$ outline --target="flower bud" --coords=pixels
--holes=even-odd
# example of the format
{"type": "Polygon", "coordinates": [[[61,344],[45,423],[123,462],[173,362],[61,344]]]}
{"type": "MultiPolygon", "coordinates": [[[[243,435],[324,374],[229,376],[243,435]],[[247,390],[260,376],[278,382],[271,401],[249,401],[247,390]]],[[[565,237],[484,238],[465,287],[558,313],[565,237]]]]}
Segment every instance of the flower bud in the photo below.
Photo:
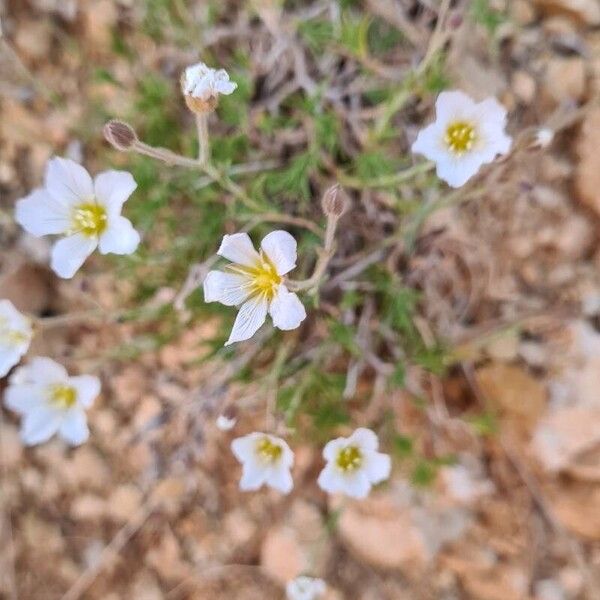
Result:
{"type": "Polygon", "coordinates": [[[103,131],[104,137],[112,146],[121,151],[125,152],[131,150],[138,140],[135,130],[128,124],[124,122],[116,120],[111,120],[105,124],[103,131]]]}
{"type": "Polygon", "coordinates": [[[322,199],[322,209],[325,215],[339,218],[348,210],[348,203],[344,193],[340,185],[337,184],[327,189],[322,199]]]}

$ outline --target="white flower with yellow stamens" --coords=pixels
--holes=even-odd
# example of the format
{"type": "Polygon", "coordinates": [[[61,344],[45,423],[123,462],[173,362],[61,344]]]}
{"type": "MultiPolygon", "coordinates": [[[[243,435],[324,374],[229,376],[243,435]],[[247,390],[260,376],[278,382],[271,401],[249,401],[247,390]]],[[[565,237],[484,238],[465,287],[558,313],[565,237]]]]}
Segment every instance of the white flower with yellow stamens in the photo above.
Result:
{"type": "Polygon", "coordinates": [[[226,345],[251,338],[266,320],[267,312],[271,316],[274,326],[283,330],[296,329],[306,317],[306,310],[295,293],[290,293],[285,285],[285,275],[296,267],[296,242],[290,234],[284,231],[274,231],[262,239],[260,253],[255,250],[247,233],[239,233],[225,236],[217,253],[232,262],[224,271],[210,271],[204,281],[204,296],[206,302],[220,302],[227,306],[240,306],[239,312],[226,345]]]}
{"type": "Polygon", "coordinates": [[[413,152],[422,154],[436,163],[437,175],[453,187],[460,187],[476,174],[482,165],[493,161],[497,155],[507,154],[511,145],[511,139],[504,131],[506,123],[506,110],[495,98],[489,98],[479,103],[475,102],[462,91],[441,92],[436,101],[436,121],[421,131],[412,147],[413,152]]]}
{"type": "Polygon", "coordinates": [[[9,380],[9,386],[6,390],[4,403],[6,407],[22,415],[21,437],[24,443],[29,446],[45,442],[57,433],[64,441],[73,446],[80,445],[88,439],[89,433],[86,420],[85,410],[90,407],[100,391],[100,382],[97,377],[86,375],[70,377],[64,367],[49,358],[36,357],[28,365],[18,368],[9,380]]]}
{"type": "Polygon", "coordinates": [[[23,355],[27,352],[33,336],[31,321],[19,312],[10,301],[5,299],[0,301],[0,377],[4,377],[10,370],[14,366],[18,363],[23,355]]]}
{"type": "Polygon", "coordinates": [[[305,576],[300,576],[288,582],[286,586],[286,594],[287,600],[318,600],[326,593],[326,584],[322,579],[305,576]]]}
{"type": "Polygon", "coordinates": [[[362,499],[368,495],[372,486],[389,478],[391,471],[391,461],[388,455],[378,452],[378,439],[374,432],[365,428],[359,428],[348,438],[338,438],[329,442],[323,450],[323,455],[327,463],[319,475],[318,484],[325,491],[331,493],[343,493],[352,497],[362,499]]]}
{"type": "Polygon", "coordinates": [[[293,487],[293,481],[290,471],[294,461],[294,454],[285,441],[278,437],[266,433],[255,432],[233,440],[231,446],[233,453],[244,468],[240,482],[240,489],[244,491],[252,491],[257,490],[264,485],[271,487],[285,494],[289,493],[293,487]]]}
{"type": "Polygon", "coordinates": [[[45,187],[37,189],[16,203],[15,220],[29,233],[37,237],[53,234],[66,236],[54,244],[50,265],[57,275],[64,278],[72,278],[90,254],[98,247],[101,254],[113,253],[122,255],[133,253],[139,245],[140,237],[129,220],[121,216],[122,206],[137,186],[131,174],[123,171],[107,171],[100,174],[93,180],[85,168],[71,160],[57,157],[48,161],[45,178],[45,187]]]}

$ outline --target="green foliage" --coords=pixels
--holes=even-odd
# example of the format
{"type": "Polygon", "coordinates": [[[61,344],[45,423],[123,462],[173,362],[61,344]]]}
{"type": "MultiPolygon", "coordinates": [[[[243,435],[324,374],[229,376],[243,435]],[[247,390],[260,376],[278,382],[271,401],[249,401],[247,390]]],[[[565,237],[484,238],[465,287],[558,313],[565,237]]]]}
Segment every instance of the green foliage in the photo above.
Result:
{"type": "Polygon", "coordinates": [[[406,458],[412,456],[414,451],[414,442],[412,438],[404,435],[396,434],[392,441],[395,454],[400,458],[406,458]]]}
{"type": "Polygon", "coordinates": [[[505,15],[490,4],[490,0],[472,0],[469,13],[472,19],[486,28],[491,35],[495,34],[497,30],[507,19],[505,15]]]}
{"type": "Polygon", "coordinates": [[[311,19],[300,23],[298,28],[298,32],[307,45],[315,55],[319,55],[325,52],[328,46],[334,38],[334,30],[331,21],[311,19]]]}
{"type": "Polygon", "coordinates": [[[441,467],[451,465],[456,463],[456,458],[452,455],[446,455],[446,456],[430,459],[422,458],[417,461],[412,470],[411,477],[412,484],[418,487],[428,487],[434,482],[441,467]]]}

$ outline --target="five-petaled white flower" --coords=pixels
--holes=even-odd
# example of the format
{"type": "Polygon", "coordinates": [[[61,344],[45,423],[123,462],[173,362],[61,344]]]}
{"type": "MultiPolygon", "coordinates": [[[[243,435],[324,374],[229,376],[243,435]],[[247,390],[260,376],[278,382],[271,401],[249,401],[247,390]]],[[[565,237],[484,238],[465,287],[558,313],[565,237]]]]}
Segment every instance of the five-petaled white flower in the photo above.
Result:
{"type": "Polygon", "coordinates": [[[37,237],[53,234],[66,236],[55,244],[52,250],[51,267],[59,277],[71,278],[97,246],[101,253],[130,254],[135,251],[140,241],[140,236],[133,228],[131,222],[120,214],[124,203],[137,186],[131,174],[123,171],[107,171],[100,174],[93,180],[85,168],[73,161],[57,157],[48,162],[45,177],[45,187],[34,190],[31,194],[17,202],[15,216],[17,222],[28,232],[37,237]]]}
{"type": "Polygon", "coordinates": [[[300,576],[295,579],[288,582],[286,586],[286,594],[287,600],[319,600],[326,591],[326,583],[321,579],[304,576],[300,576]]]}
{"type": "Polygon", "coordinates": [[[229,74],[223,69],[213,69],[202,62],[186,67],[182,77],[181,84],[184,95],[206,102],[217,99],[220,94],[225,95],[231,95],[238,85],[234,82],[230,81],[229,74]]]}
{"type": "Polygon", "coordinates": [[[89,432],[86,420],[85,409],[89,408],[100,391],[100,382],[97,377],[86,375],[70,377],[64,367],[49,358],[43,357],[36,357],[28,364],[17,369],[11,377],[5,395],[5,403],[6,407],[22,415],[21,438],[26,445],[34,445],[45,442],[56,433],[70,445],[75,446],[88,440],[89,432]]]}
{"type": "Polygon", "coordinates": [[[262,240],[260,252],[255,250],[247,233],[239,233],[225,236],[217,253],[234,263],[227,266],[224,271],[210,271],[204,282],[204,294],[206,302],[220,302],[227,306],[241,306],[228,341],[225,345],[251,338],[265,321],[267,312],[271,315],[274,326],[283,330],[297,329],[306,316],[306,311],[296,294],[289,292],[284,283],[284,276],[296,267],[296,241],[288,232],[278,230],[270,233],[262,240]]]}
{"type": "Polygon", "coordinates": [[[285,441],[278,437],[266,433],[254,432],[247,435],[233,440],[231,444],[232,451],[243,467],[242,476],[240,482],[240,489],[244,491],[253,491],[259,489],[263,484],[271,487],[285,494],[289,493],[293,487],[293,481],[290,471],[294,461],[294,454],[285,441]]]}
{"type": "Polygon", "coordinates": [[[338,438],[327,443],[323,451],[323,455],[327,463],[318,478],[318,484],[325,492],[336,493],[340,492],[352,497],[362,499],[368,495],[373,485],[388,479],[391,471],[391,461],[388,455],[378,452],[378,439],[374,432],[365,428],[358,428],[347,438],[338,438]]]}
{"type": "Polygon", "coordinates": [[[482,165],[493,161],[497,155],[506,154],[511,147],[511,139],[504,131],[506,123],[506,109],[494,98],[489,98],[478,104],[461,91],[441,92],[436,101],[436,121],[421,131],[412,147],[412,151],[423,155],[436,163],[438,176],[453,187],[460,187],[478,171],[482,165]]]}
{"type": "Polygon", "coordinates": [[[10,301],[5,299],[0,301],[0,377],[4,377],[10,370],[14,366],[18,363],[23,355],[27,352],[33,336],[31,321],[19,312],[10,301]]]}

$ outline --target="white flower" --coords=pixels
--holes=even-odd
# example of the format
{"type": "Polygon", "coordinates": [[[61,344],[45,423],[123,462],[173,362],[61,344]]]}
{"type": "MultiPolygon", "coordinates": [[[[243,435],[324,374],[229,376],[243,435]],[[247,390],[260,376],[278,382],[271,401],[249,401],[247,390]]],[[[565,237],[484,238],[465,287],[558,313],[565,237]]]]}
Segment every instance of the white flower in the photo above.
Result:
{"type": "Polygon", "coordinates": [[[290,471],[294,461],[294,454],[285,441],[278,437],[266,433],[255,432],[233,440],[231,446],[233,453],[244,468],[240,482],[240,489],[244,491],[253,491],[258,489],[264,484],[273,488],[285,494],[289,493],[293,487],[293,481],[290,471]]]}
{"type": "Polygon", "coordinates": [[[220,414],[216,421],[217,428],[222,431],[228,431],[232,429],[235,425],[237,423],[237,419],[228,417],[226,415],[220,414]]]}
{"type": "Polygon", "coordinates": [[[71,278],[97,246],[101,254],[132,254],[140,243],[140,236],[133,228],[129,220],[120,215],[124,203],[137,186],[131,174],[123,171],[107,171],[100,174],[93,180],[85,168],[71,160],[55,157],[48,162],[45,177],[45,187],[34,190],[31,194],[17,202],[15,216],[17,222],[28,232],[37,237],[53,234],[66,236],[55,244],[52,250],[51,267],[59,277],[71,278]]]}
{"type": "Polygon", "coordinates": [[[0,377],[4,377],[10,370],[14,366],[18,363],[23,355],[27,352],[33,336],[32,326],[30,320],[19,312],[9,300],[0,300],[0,377]]]}
{"type": "Polygon", "coordinates": [[[372,485],[379,483],[389,478],[391,470],[391,461],[388,455],[378,452],[378,439],[374,432],[365,428],[358,428],[347,438],[338,438],[327,443],[323,451],[323,455],[327,463],[318,478],[318,484],[325,492],[336,493],[340,492],[355,498],[365,498],[370,492],[372,485]]]}
{"type": "Polygon", "coordinates": [[[200,62],[194,65],[188,66],[184,71],[182,79],[182,89],[184,94],[205,101],[217,98],[219,94],[230,95],[237,88],[237,84],[229,80],[229,74],[223,69],[216,70],[207,66],[206,64],[200,62]]]}
{"type": "Polygon", "coordinates": [[[309,576],[300,576],[286,584],[286,592],[287,600],[319,600],[326,591],[326,584],[322,579],[307,577],[309,576]]]}
{"type": "Polygon", "coordinates": [[[17,369],[10,379],[9,385],[5,393],[5,406],[22,415],[21,438],[26,445],[35,445],[47,441],[56,433],[71,446],[79,445],[88,439],[89,433],[86,421],[85,409],[89,408],[100,391],[100,382],[97,377],[86,375],[70,377],[64,367],[49,358],[36,357],[27,365],[17,369]]]}
{"type": "Polygon", "coordinates": [[[210,271],[204,282],[204,294],[206,303],[217,301],[227,306],[241,306],[228,341],[225,345],[251,338],[265,321],[268,312],[272,318],[274,326],[283,330],[296,329],[306,317],[306,311],[296,294],[289,292],[284,283],[284,276],[296,266],[296,242],[290,234],[284,231],[273,231],[262,240],[260,253],[255,250],[247,233],[239,233],[225,236],[217,253],[234,263],[227,266],[224,271],[210,271]]]}
{"type": "Polygon", "coordinates": [[[493,161],[498,154],[507,154],[511,145],[511,138],[504,133],[506,122],[506,110],[495,98],[489,98],[478,104],[461,91],[441,92],[436,101],[436,121],[421,131],[412,147],[412,151],[423,155],[436,163],[438,176],[453,187],[460,187],[478,171],[482,165],[493,161]]]}

